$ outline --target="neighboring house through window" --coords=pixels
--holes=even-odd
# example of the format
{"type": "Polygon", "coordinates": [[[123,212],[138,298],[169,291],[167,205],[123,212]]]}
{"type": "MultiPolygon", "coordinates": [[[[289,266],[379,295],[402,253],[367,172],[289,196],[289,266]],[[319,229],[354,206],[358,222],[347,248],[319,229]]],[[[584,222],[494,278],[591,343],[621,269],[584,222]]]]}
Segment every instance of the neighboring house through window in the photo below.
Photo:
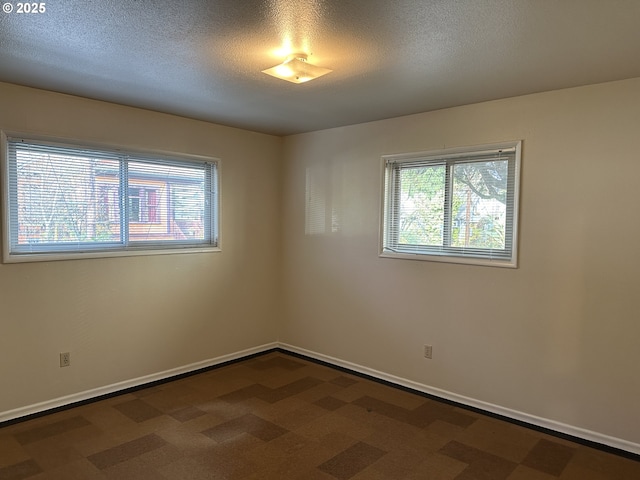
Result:
{"type": "Polygon", "coordinates": [[[174,249],[218,247],[217,160],[130,152],[11,137],[5,140],[7,151],[4,173],[8,179],[8,213],[5,224],[5,261],[19,261],[81,255],[99,256],[99,252],[141,252],[174,249]]]}

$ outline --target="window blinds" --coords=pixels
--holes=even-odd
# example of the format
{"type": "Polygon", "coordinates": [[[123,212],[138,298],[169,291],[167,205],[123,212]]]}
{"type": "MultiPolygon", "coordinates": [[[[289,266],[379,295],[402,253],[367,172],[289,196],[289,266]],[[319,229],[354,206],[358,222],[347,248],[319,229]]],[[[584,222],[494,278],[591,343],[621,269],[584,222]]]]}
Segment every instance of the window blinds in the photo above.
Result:
{"type": "Polygon", "coordinates": [[[217,244],[217,183],[216,162],[200,162],[134,154],[112,150],[96,149],[16,138],[9,138],[7,142],[8,198],[8,225],[11,254],[101,251],[142,248],[173,248],[217,244]]]}

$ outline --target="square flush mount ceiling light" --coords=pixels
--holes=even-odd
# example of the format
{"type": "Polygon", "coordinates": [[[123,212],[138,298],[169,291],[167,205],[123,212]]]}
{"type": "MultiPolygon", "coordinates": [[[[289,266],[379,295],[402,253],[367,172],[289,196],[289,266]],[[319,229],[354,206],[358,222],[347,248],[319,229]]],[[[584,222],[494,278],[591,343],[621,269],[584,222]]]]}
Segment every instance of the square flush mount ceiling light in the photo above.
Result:
{"type": "Polygon", "coordinates": [[[284,80],[297,84],[306,82],[332,72],[332,70],[316,66],[307,62],[307,55],[302,53],[296,53],[288,56],[283,63],[262,71],[264,73],[275,77],[284,80]]]}

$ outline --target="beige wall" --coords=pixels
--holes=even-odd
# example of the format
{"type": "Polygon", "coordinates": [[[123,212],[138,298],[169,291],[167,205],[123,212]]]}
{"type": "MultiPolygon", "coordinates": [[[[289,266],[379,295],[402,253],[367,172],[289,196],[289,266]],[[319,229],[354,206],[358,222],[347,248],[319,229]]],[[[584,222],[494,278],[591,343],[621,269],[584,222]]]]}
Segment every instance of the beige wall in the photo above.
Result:
{"type": "Polygon", "coordinates": [[[269,343],[277,338],[275,317],[280,307],[278,278],[280,234],[279,220],[281,139],[193,120],[0,83],[0,128],[123,146],[210,156],[222,159],[222,252],[0,265],[0,413],[30,405],[199,362],[269,343]],[[59,368],[58,353],[71,351],[72,367],[59,368]]]}
{"type": "Polygon", "coordinates": [[[640,159],[636,143],[640,129],[640,78],[626,81],[545,93],[287,137],[285,141],[283,200],[283,232],[285,309],[280,331],[280,342],[491,404],[640,444],[640,347],[639,273],[640,269],[638,190],[640,159]],[[523,140],[519,269],[512,269],[378,258],[379,212],[381,193],[381,155],[506,141],[523,140]],[[422,359],[422,345],[433,344],[433,360],[422,359]],[[308,205],[306,186],[311,185],[313,201],[308,205]]]}

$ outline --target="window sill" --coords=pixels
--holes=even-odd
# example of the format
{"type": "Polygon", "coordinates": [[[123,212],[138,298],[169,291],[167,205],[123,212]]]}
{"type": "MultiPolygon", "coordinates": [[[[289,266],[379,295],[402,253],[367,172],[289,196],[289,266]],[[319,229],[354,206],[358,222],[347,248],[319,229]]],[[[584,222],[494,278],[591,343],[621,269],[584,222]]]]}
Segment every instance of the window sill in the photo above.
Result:
{"type": "Polygon", "coordinates": [[[516,269],[518,264],[514,261],[506,259],[490,259],[470,257],[425,254],[399,253],[392,252],[383,252],[378,255],[382,258],[427,261],[445,263],[463,264],[481,266],[508,268],[516,269]]]}
{"type": "Polygon", "coordinates": [[[139,256],[160,255],[187,254],[221,252],[221,247],[207,246],[201,247],[165,248],[151,249],[135,248],[110,251],[92,251],[73,253],[66,252],[46,253],[36,253],[12,254],[5,252],[3,259],[3,263],[7,264],[14,263],[40,262],[57,261],[89,259],[139,256]]]}

